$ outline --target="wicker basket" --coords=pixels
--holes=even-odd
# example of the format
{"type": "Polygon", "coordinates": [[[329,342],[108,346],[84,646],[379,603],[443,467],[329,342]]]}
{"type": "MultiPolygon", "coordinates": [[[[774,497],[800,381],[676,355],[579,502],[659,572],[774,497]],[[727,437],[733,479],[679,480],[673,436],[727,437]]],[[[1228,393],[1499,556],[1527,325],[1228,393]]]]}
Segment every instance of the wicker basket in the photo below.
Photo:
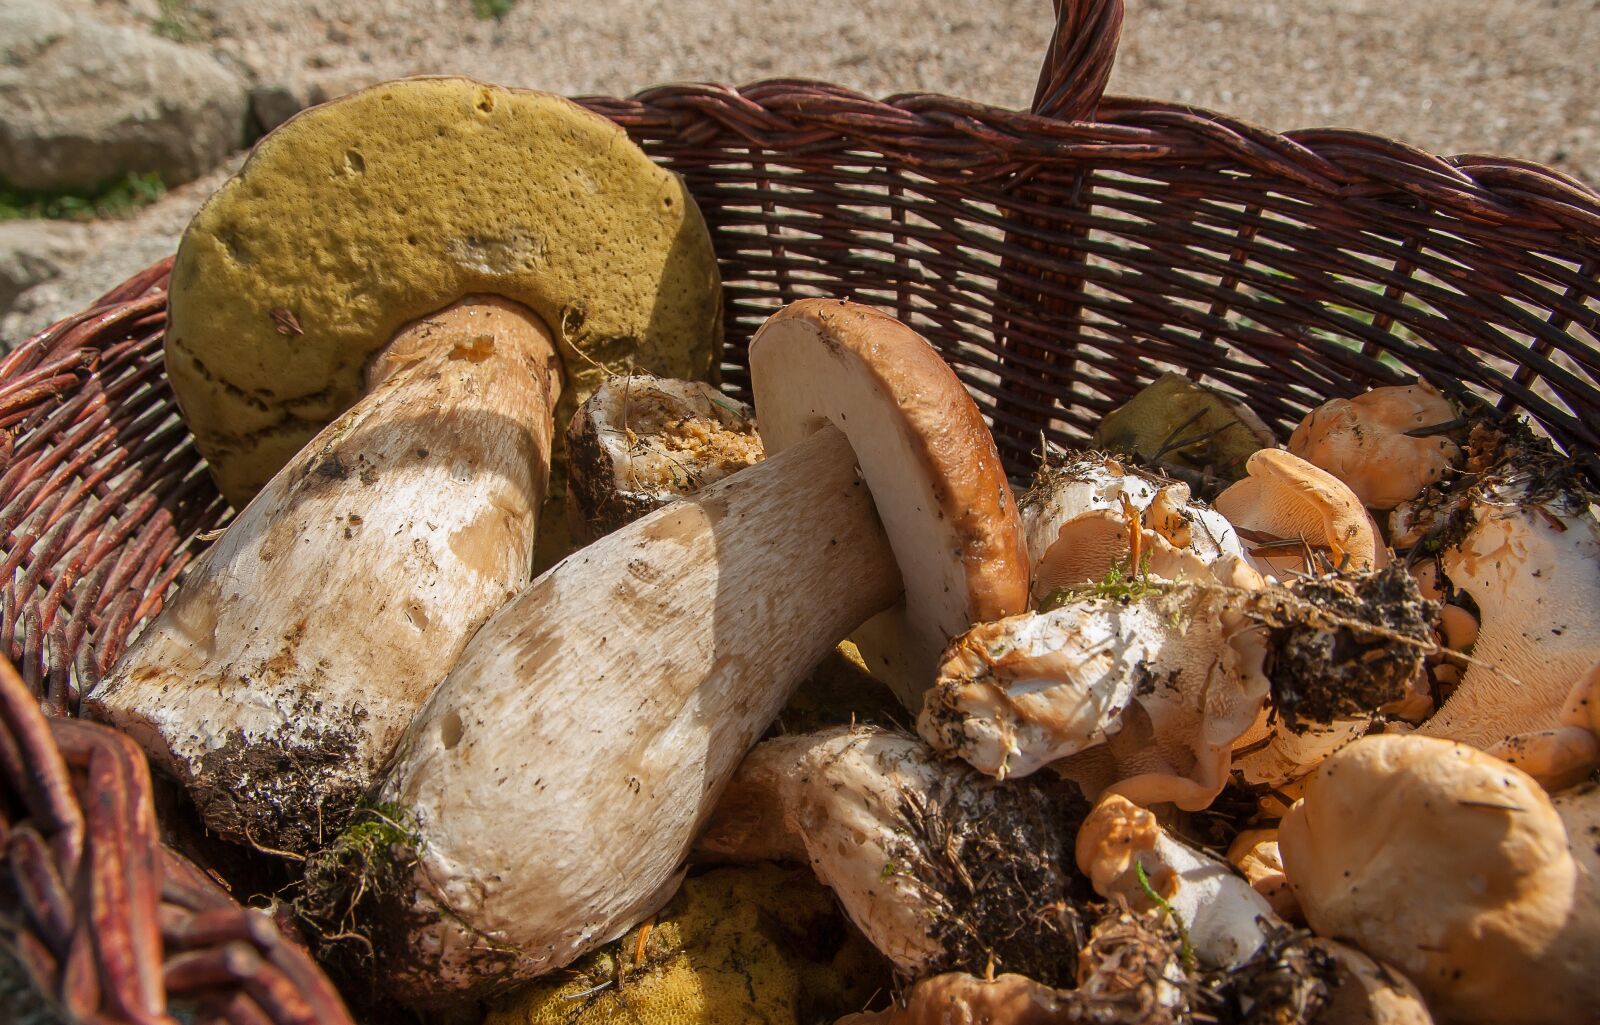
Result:
{"type": "MultiPolygon", "coordinates": [[[[1531,162],[1475,156],[1443,158],[1360,132],[1312,131],[1277,135],[1220,115],[1140,100],[1102,98],[1123,16],[1119,0],[1056,0],[1058,21],[1032,113],[1010,112],[933,94],[876,101],[817,82],[770,81],[743,88],[677,86],[583,103],[621,123],[651,155],[687,178],[712,230],[725,280],[728,388],[746,391],[745,345],[758,324],[783,302],[828,294],[883,307],[924,334],[949,358],[991,419],[1009,467],[1024,474],[1042,436],[1069,445],[1159,372],[1175,368],[1245,400],[1281,431],[1319,401],[1421,374],[1447,390],[1526,411],[1600,482],[1600,193],[1531,162]]],[[[189,863],[158,844],[146,769],[129,741],[72,719],[80,693],[101,676],[228,512],[200,465],[162,376],[165,262],[120,285],[94,306],[26,342],[0,363],[0,649],[21,671],[0,675],[0,910],[10,921],[13,951],[74,1016],[89,1022],[166,1022],[167,998],[199,999],[199,1020],[333,1022],[349,1020],[325,981],[265,914],[245,913],[189,863]]]]}

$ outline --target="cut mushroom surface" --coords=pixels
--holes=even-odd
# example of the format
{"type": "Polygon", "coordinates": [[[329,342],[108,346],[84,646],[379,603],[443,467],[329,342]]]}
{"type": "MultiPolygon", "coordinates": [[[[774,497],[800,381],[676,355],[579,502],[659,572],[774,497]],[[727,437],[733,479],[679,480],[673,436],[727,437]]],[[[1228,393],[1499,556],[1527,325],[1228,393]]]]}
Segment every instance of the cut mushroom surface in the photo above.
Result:
{"type": "Polygon", "coordinates": [[[586,544],[676,498],[710,484],[761,459],[765,455],[749,408],[706,383],[630,374],[605,381],[580,407],[567,427],[568,475],[568,524],[575,543],[586,544]]]}
{"type": "Polygon", "coordinates": [[[303,854],[334,833],[392,755],[399,734],[487,616],[530,581],[540,506],[548,496],[555,412],[624,358],[684,377],[709,370],[720,341],[720,292],[708,233],[680,180],[657,166],[612,123],[561,98],[443,77],[385,83],[302,113],[263,139],[237,174],[209,199],[183,236],[172,275],[166,363],[182,413],[226,498],[245,507],[222,541],[190,569],[180,594],[88,699],[89,712],[136,734],[157,762],[190,787],[211,830],[258,847],[303,854]]]}
{"type": "MultiPolygon", "coordinates": [[[[990,582],[1002,571],[986,559],[1019,537],[1012,523],[980,523],[974,482],[1005,482],[996,451],[966,391],[927,343],[892,319],[835,302],[801,302],[775,315],[752,346],[758,415],[772,382],[791,400],[799,377],[853,398],[838,427],[818,422],[765,460],[614,532],[555,566],[487,622],[414,722],[377,796],[414,824],[410,841],[389,846],[389,885],[366,889],[373,936],[389,988],[408,1003],[435,1005],[494,990],[565,964],[635,923],[669,897],[693,837],[734,768],[798,682],[850,630],[903,593],[892,544],[909,563],[951,565],[990,582]],[[796,319],[812,327],[789,335],[772,326],[796,319]],[[827,370],[808,362],[830,358],[844,363],[827,370]],[[898,419],[891,410],[902,403],[914,412],[898,419]]],[[[1015,558],[1015,578],[996,590],[1025,602],[1025,565],[1015,558]]],[[[990,494],[991,508],[1004,509],[1010,501],[990,494]]]]}

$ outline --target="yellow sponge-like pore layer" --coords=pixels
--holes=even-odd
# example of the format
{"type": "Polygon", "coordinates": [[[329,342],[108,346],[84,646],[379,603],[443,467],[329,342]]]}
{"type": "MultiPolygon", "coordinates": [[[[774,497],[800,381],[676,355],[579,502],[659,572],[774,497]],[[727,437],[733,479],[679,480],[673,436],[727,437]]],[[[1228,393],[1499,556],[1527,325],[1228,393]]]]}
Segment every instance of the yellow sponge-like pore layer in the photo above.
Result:
{"type": "Polygon", "coordinates": [[[262,140],[241,170],[200,210],[182,240],[172,277],[167,369],[188,423],[226,496],[237,505],[254,493],[301,446],[360,396],[364,363],[403,325],[470,293],[495,293],[522,303],[541,317],[556,336],[567,374],[562,406],[569,411],[611,370],[622,370],[627,360],[662,377],[705,378],[722,343],[719,278],[707,228],[680,178],[653,163],[615,124],[557,96],[498,88],[461,78],[424,78],[385,83],[302,113],[262,140]]]}
{"type": "Polygon", "coordinates": [[[571,969],[501,1000],[484,1025],[808,1025],[861,1009],[889,983],[888,965],[838,912],[828,891],[807,871],[768,865],[721,869],[688,880],[647,932],[643,960],[636,963],[639,930],[577,962],[571,969]]]}

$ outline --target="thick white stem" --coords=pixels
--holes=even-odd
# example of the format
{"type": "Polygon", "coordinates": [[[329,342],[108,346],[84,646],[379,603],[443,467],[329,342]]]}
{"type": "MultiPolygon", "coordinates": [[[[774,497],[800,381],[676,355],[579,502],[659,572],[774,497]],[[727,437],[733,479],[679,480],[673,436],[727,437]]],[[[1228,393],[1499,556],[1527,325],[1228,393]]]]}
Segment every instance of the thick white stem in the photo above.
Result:
{"type": "Polygon", "coordinates": [[[543,498],[560,375],[548,330],[522,306],[483,296],[407,326],[375,365],[369,395],[327,427],[268,484],[193,568],[175,598],[88,699],[90,713],[133,734],[162,767],[188,785],[210,829],[234,839],[291,851],[310,851],[337,830],[341,815],[371,787],[413,715],[482,623],[529,580],[535,515],[543,498]]]}
{"type": "Polygon", "coordinates": [[[845,436],[830,426],[794,447],[616,531],[553,567],[484,626],[415,722],[380,795],[414,819],[420,838],[413,888],[380,895],[380,913],[395,912],[404,923],[395,958],[384,958],[401,997],[434,1004],[555,969],[621,933],[670,897],[696,832],[735,767],[799,682],[838,640],[901,593],[900,575],[845,436]]]}

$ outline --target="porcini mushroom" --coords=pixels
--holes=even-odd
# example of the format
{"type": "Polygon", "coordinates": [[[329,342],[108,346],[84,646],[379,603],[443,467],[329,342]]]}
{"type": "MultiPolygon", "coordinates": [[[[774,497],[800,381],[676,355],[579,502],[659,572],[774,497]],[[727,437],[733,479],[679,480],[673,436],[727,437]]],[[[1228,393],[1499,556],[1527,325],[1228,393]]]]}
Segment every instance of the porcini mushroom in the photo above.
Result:
{"type": "Polygon", "coordinates": [[[907,978],[956,969],[979,972],[989,965],[1057,983],[1070,979],[1081,933],[1070,863],[1072,825],[1083,814],[1083,805],[1062,786],[1000,785],[958,762],[943,759],[916,738],[884,730],[838,726],[812,734],[764,740],[745,758],[696,847],[702,856],[739,862],[774,859],[808,862],[863,933],[907,978]]]}
{"type": "Polygon", "coordinates": [[[1215,507],[1247,541],[1247,553],[1262,571],[1279,574],[1318,567],[1308,566],[1303,553],[1308,550],[1318,554],[1329,568],[1355,570],[1382,568],[1390,559],[1376,524],[1352,491],[1333,475],[1284,450],[1264,448],[1251,455],[1246,464],[1248,476],[1229,487],[1215,500],[1215,507]]]}
{"type": "Polygon", "coordinates": [[[1385,511],[1415,497],[1424,487],[1440,479],[1448,469],[1462,459],[1462,451],[1448,433],[1461,422],[1458,410],[1436,389],[1423,380],[1416,385],[1374,388],[1351,399],[1332,399],[1308,413],[1293,432],[1286,446],[1289,452],[1325,470],[1346,484],[1365,506],[1385,511]]]}
{"type": "Polygon", "coordinates": [[[751,344],[752,373],[769,458],[609,534],[555,566],[487,622],[415,720],[376,797],[408,823],[408,836],[389,845],[371,869],[387,879],[362,907],[389,990],[410,1003],[435,1004],[493,990],[566,964],[655,910],[670,896],[693,838],[733,769],[800,679],[855,625],[907,592],[908,619],[935,610],[906,645],[946,643],[941,633],[1026,604],[1026,578],[1019,531],[993,441],[960,381],[923,339],[888,316],[848,303],[810,299],[776,313],[751,344]]]}
{"type": "Polygon", "coordinates": [[[1600,789],[1584,788],[1551,798],[1532,778],[1506,763],[1467,745],[1424,736],[1376,735],[1355,742],[1322,764],[1280,826],[1280,846],[1284,867],[1309,924],[1322,935],[1340,937],[1407,973],[1444,1020],[1498,1025],[1587,1021],[1600,1001],[1600,978],[1593,956],[1600,947],[1600,854],[1593,830],[1600,828],[1600,789]]]}
{"type": "Polygon", "coordinates": [[[765,455],[749,408],[705,383],[633,374],[604,381],[579,408],[567,428],[568,476],[568,526],[575,543],[586,544],[666,503],[760,460],[765,455]]]}
{"type": "Polygon", "coordinates": [[[386,83],[303,113],[275,130],[199,212],[185,234],[173,269],[166,365],[186,421],[225,496],[246,509],[190,571],[180,592],[88,699],[89,712],[137,736],[157,763],[188,786],[210,830],[263,847],[304,853],[332,834],[390,757],[404,727],[483,621],[530,580],[537,516],[546,491],[554,416],[624,356],[663,374],[704,374],[720,340],[719,286],[708,233],[680,179],[651,162],[614,124],[561,98],[442,77],[386,83]]]}

